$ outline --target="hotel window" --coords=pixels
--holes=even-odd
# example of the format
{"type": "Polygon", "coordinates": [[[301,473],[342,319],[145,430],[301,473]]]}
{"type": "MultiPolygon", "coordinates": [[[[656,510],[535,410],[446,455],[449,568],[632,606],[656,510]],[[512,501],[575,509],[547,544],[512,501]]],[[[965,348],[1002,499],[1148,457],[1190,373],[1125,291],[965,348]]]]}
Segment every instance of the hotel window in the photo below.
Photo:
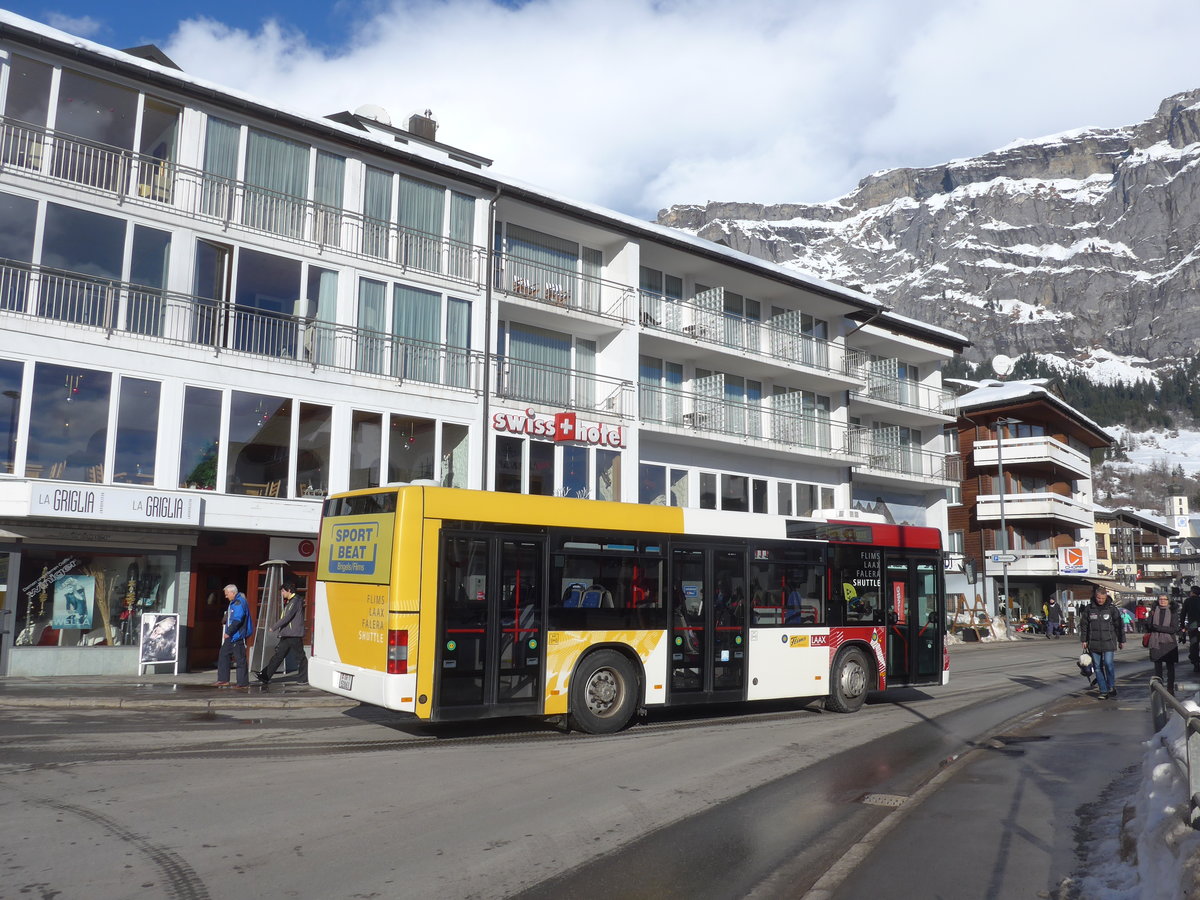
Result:
{"type": "Polygon", "coordinates": [[[352,490],[380,486],[381,467],[382,414],[355,410],[352,415],[350,451],[350,466],[348,488],[352,490]]]}
{"type": "MultiPolygon", "coordinates": [[[[158,382],[122,376],[120,383],[112,482],[148,485],[154,484],[161,386],[158,382]]],[[[93,468],[88,474],[88,481],[101,481],[102,472],[93,468]]]]}
{"type": "Polygon", "coordinates": [[[448,274],[453,277],[470,281],[474,276],[475,249],[473,243],[474,218],[475,214],[475,198],[452,191],[450,207],[450,233],[448,274]]]}
{"type": "Polygon", "coordinates": [[[441,460],[441,483],[447,487],[465,488],[469,486],[468,475],[470,430],[467,426],[452,424],[443,424],[442,429],[441,460]]]}
{"type": "Polygon", "coordinates": [[[670,476],[671,487],[670,494],[670,505],[676,507],[687,507],[689,503],[689,472],[684,469],[670,469],[670,476]]]}
{"type": "Polygon", "coordinates": [[[664,273],[658,270],[646,267],[640,267],[639,281],[641,310],[641,324],[650,327],[659,327],[672,331],[681,331],[682,319],[683,280],[677,276],[664,273]]]}
{"type": "Polygon", "coordinates": [[[0,360],[0,395],[4,398],[3,405],[0,409],[0,474],[11,474],[15,473],[17,439],[20,429],[20,408],[24,365],[20,361],[0,360]]]}
{"type": "Polygon", "coordinates": [[[556,475],[555,458],[555,445],[549,442],[532,440],[527,443],[528,453],[528,493],[532,495],[553,496],[555,492],[556,475]]]}
{"type": "Polygon", "coordinates": [[[236,309],[233,339],[233,348],[261,355],[296,358],[298,341],[295,311],[301,295],[301,261],[242,248],[238,253],[235,299],[236,309]]]}
{"type": "Polygon", "coordinates": [[[699,499],[699,506],[703,509],[717,509],[717,477],[716,473],[702,472],[699,475],[700,496],[699,499]]]}
{"type": "Polygon", "coordinates": [[[220,437],[221,409],[222,400],[220,391],[188,386],[184,395],[184,412],[180,445],[179,487],[214,490],[216,486],[218,465],[218,444],[220,437]]]}
{"type": "MultiPolygon", "coordinates": [[[[81,138],[89,142],[123,150],[133,150],[139,92],[129,88],[101,80],[63,68],[60,80],[55,122],[55,133],[81,138]]],[[[53,154],[53,176],[110,191],[125,191],[127,169],[117,164],[116,157],[80,142],[64,140],[56,142],[53,154]]]]}
{"type": "Polygon", "coordinates": [[[228,439],[226,443],[226,475],[229,493],[277,497],[288,497],[290,486],[288,477],[291,437],[291,402],[281,397],[233,391],[230,402],[228,439]]]}
{"type": "Polygon", "coordinates": [[[436,422],[428,419],[394,415],[389,416],[388,482],[409,482],[435,478],[435,458],[436,422]]]}
{"type": "Polygon", "coordinates": [[[112,379],[111,373],[38,362],[35,367],[25,475],[29,478],[45,478],[87,481],[90,474],[104,469],[112,379]]]}
{"type": "Polygon", "coordinates": [[[126,329],[133,333],[156,336],[162,334],[163,318],[163,293],[167,286],[171,239],[171,233],[138,225],[133,227],[133,239],[129,280],[135,287],[130,288],[127,300],[126,329]]]}
{"type": "Polygon", "coordinates": [[[247,227],[293,238],[303,237],[306,214],[306,202],[310,151],[309,146],[252,128],[248,130],[245,169],[245,186],[242,210],[242,221],[247,227]]]}
{"type": "Polygon", "coordinates": [[[342,213],[344,202],[345,158],[323,151],[318,151],[316,159],[314,189],[314,238],[320,246],[341,247],[342,213]]]}
{"type": "Polygon", "coordinates": [[[329,490],[330,453],[332,430],[332,409],[327,406],[303,403],[299,404],[297,436],[296,481],[298,496],[324,496],[329,490]]]}
{"type": "Polygon", "coordinates": [[[645,463],[640,463],[639,468],[639,493],[638,502],[642,504],[649,504],[666,505],[667,489],[666,491],[667,471],[665,466],[645,463]]]}
{"type": "Polygon", "coordinates": [[[44,317],[101,327],[115,327],[119,293],[113,283],[121,280],[127,225],[126,220],[49,202],[46,206],[41,262],[43,266],[61,270],[72,275],[47,274],[43,276],[38,313],[44,317]]]}
{"type": "Polygon", "coordinates": [[[621,474],[621,453],[617,451],[598,449],[594,452],[596,456],[596,480],[595,499],[613,501],[619,501],[622,497],[621,474]]]}
{"type": "Polygon", "coordinates": [[[201,207],[203,215],[224,219],[232,216],[237,176],[238,154],[241,129],[238,125],[209,115],[206,122],[203,167],[204,174],[201,207]]]}
{"type": "Polygon", "coordinates": [[[400,228],[400,265],[428,272],[441,272],[442,240],[446,190],[441,186],[412,178],[400,176],[398,213],[400,228]]]}
{"type": "MultiPolygon", "coordinates": [[[[3,247],[3,258],[14,263],[32,263],[33,256],[38,203],[33,200],[0,192],[0,243],[3,247]]],[[[26,298],[30,281],[30,274],[24,265],[5,265],[0,270],[0,309],[22,311],[26,310],[26,298]]]]}
{"type": "Polygon", "coordinates": [[[499,492],[522,493],[523,487],[524,453],[525,441],[519,437],[497,436],[495,442],[495,490],[499,492]]]}
{"type": "Polygon", "coordinates": [[[590,466],[590,454],[588,448],[579,446],[565,445],[563,449],[563,467],[562,492],[564,496],[582,498],[591,497],[589,484],[590,466]]]}
{"type": "Polygon", "coordinates": [[[364,191],[364,216],[361,252],[366,255],[384,259],[389,258],[389,235],[392,212],[392,192],[393,178],[391,173],[368,165],[365,170],[364,191]]]}
{"type": "Polygon", "coordinates": [[[749,479],[745,476],[722,474],[721,479],[721,509],[732,511],[750,511],[748,491],[749,479]]]}

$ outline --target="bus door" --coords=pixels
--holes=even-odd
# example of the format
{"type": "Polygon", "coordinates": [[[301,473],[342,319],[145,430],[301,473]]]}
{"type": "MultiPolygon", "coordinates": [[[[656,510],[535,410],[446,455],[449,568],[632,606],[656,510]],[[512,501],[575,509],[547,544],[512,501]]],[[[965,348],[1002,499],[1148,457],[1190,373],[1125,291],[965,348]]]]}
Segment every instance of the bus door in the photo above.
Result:
{"type": "Polygon", "coordinates": [[[434,719],[475,717],[481,715],[520,715],[541,713],[544,652],[544,540],[536,537],[447,533],[442,538],[434,719]]]}
{"type": "Polygon", "coordinates": [[[888,553],[885,559],[883,600],[885,604],[887,628],[887,680],[889,685],[910,684],[941,684],[943,635],[945,618],[940,600],[943,595],[941,565],[936,557],[888,553]]]}
{"type": "Polygon", "coordinates": [[[745,686],[746,611],[746,571],[744,550],[676,546],[672,548],[670,635],[672,702],[681,702],[743,699],[745,686]]]}

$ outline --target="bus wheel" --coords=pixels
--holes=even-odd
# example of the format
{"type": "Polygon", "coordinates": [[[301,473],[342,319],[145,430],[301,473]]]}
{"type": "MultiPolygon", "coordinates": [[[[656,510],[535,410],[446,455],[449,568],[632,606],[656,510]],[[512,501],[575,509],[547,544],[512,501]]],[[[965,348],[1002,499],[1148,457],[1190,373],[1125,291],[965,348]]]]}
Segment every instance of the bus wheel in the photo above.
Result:
{"type": "Polygon", "coordinates": [[[831,677],[831,691],[825,702],[826,710],[844,713],[856,712],[863,705],[869,688],[869,678],[872,671],[866,654],[859,648],[849,648],[838,656],[831,677]]]}
{"type": "Polygon", "coordinates": [[[570,694],[571,722],[578,730],[592,734],[609,734],[620,730],[629,722],[636,710],[638,681],[634,669],[626,657],[613,650],[600,650],[587,656],[578,666],[572,678],[570,694]]]}

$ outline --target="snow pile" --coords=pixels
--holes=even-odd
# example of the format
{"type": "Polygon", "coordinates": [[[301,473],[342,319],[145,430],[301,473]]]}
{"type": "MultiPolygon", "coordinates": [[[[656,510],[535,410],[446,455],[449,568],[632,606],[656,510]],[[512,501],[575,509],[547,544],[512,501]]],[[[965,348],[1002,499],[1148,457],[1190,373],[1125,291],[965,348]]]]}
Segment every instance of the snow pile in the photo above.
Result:
{"type": "MultiPolygon", "coordinates": [[[[1183,718],[1173,712],[1166,726],[1146,743],[1148,751],[1143,762],[1142,780],[1137,799],[1136,817],[1125,825],[1126,833],[1136,836],[1137,868],[1140,892],[1137,896],[1151,900],[1173,900],[1177,898],[1200,895],[1200,833],[1188,824],[1188,786],[1186,778],[1174,760],[1186,760],[1186,737],[1183,718]]],[[[1184,706],[1193,712],[1200,712],[1200,706],[1194,701],[1185,701],[1184,706]]]]}

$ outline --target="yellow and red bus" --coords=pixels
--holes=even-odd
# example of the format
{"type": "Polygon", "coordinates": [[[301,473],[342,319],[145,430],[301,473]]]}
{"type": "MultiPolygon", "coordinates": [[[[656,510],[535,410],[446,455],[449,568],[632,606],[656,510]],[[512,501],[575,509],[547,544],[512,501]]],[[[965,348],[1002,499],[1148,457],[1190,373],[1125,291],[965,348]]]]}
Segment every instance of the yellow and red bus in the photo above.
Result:
{"type": "Polygon", "coordinates": [[[323,690],[439,723],[497,716],[566,716],[574,727],[591,734],[618,731],[640,710],[689,704],[820,697],[832,711],[855,712],[871,689],[946,683],[945,608],[940,532],[932,528],[851,522],[820,522],[776,516],[419,486],[390,486],[335,495],[326,500],[321,531],[310,684],[323,690]]]}

